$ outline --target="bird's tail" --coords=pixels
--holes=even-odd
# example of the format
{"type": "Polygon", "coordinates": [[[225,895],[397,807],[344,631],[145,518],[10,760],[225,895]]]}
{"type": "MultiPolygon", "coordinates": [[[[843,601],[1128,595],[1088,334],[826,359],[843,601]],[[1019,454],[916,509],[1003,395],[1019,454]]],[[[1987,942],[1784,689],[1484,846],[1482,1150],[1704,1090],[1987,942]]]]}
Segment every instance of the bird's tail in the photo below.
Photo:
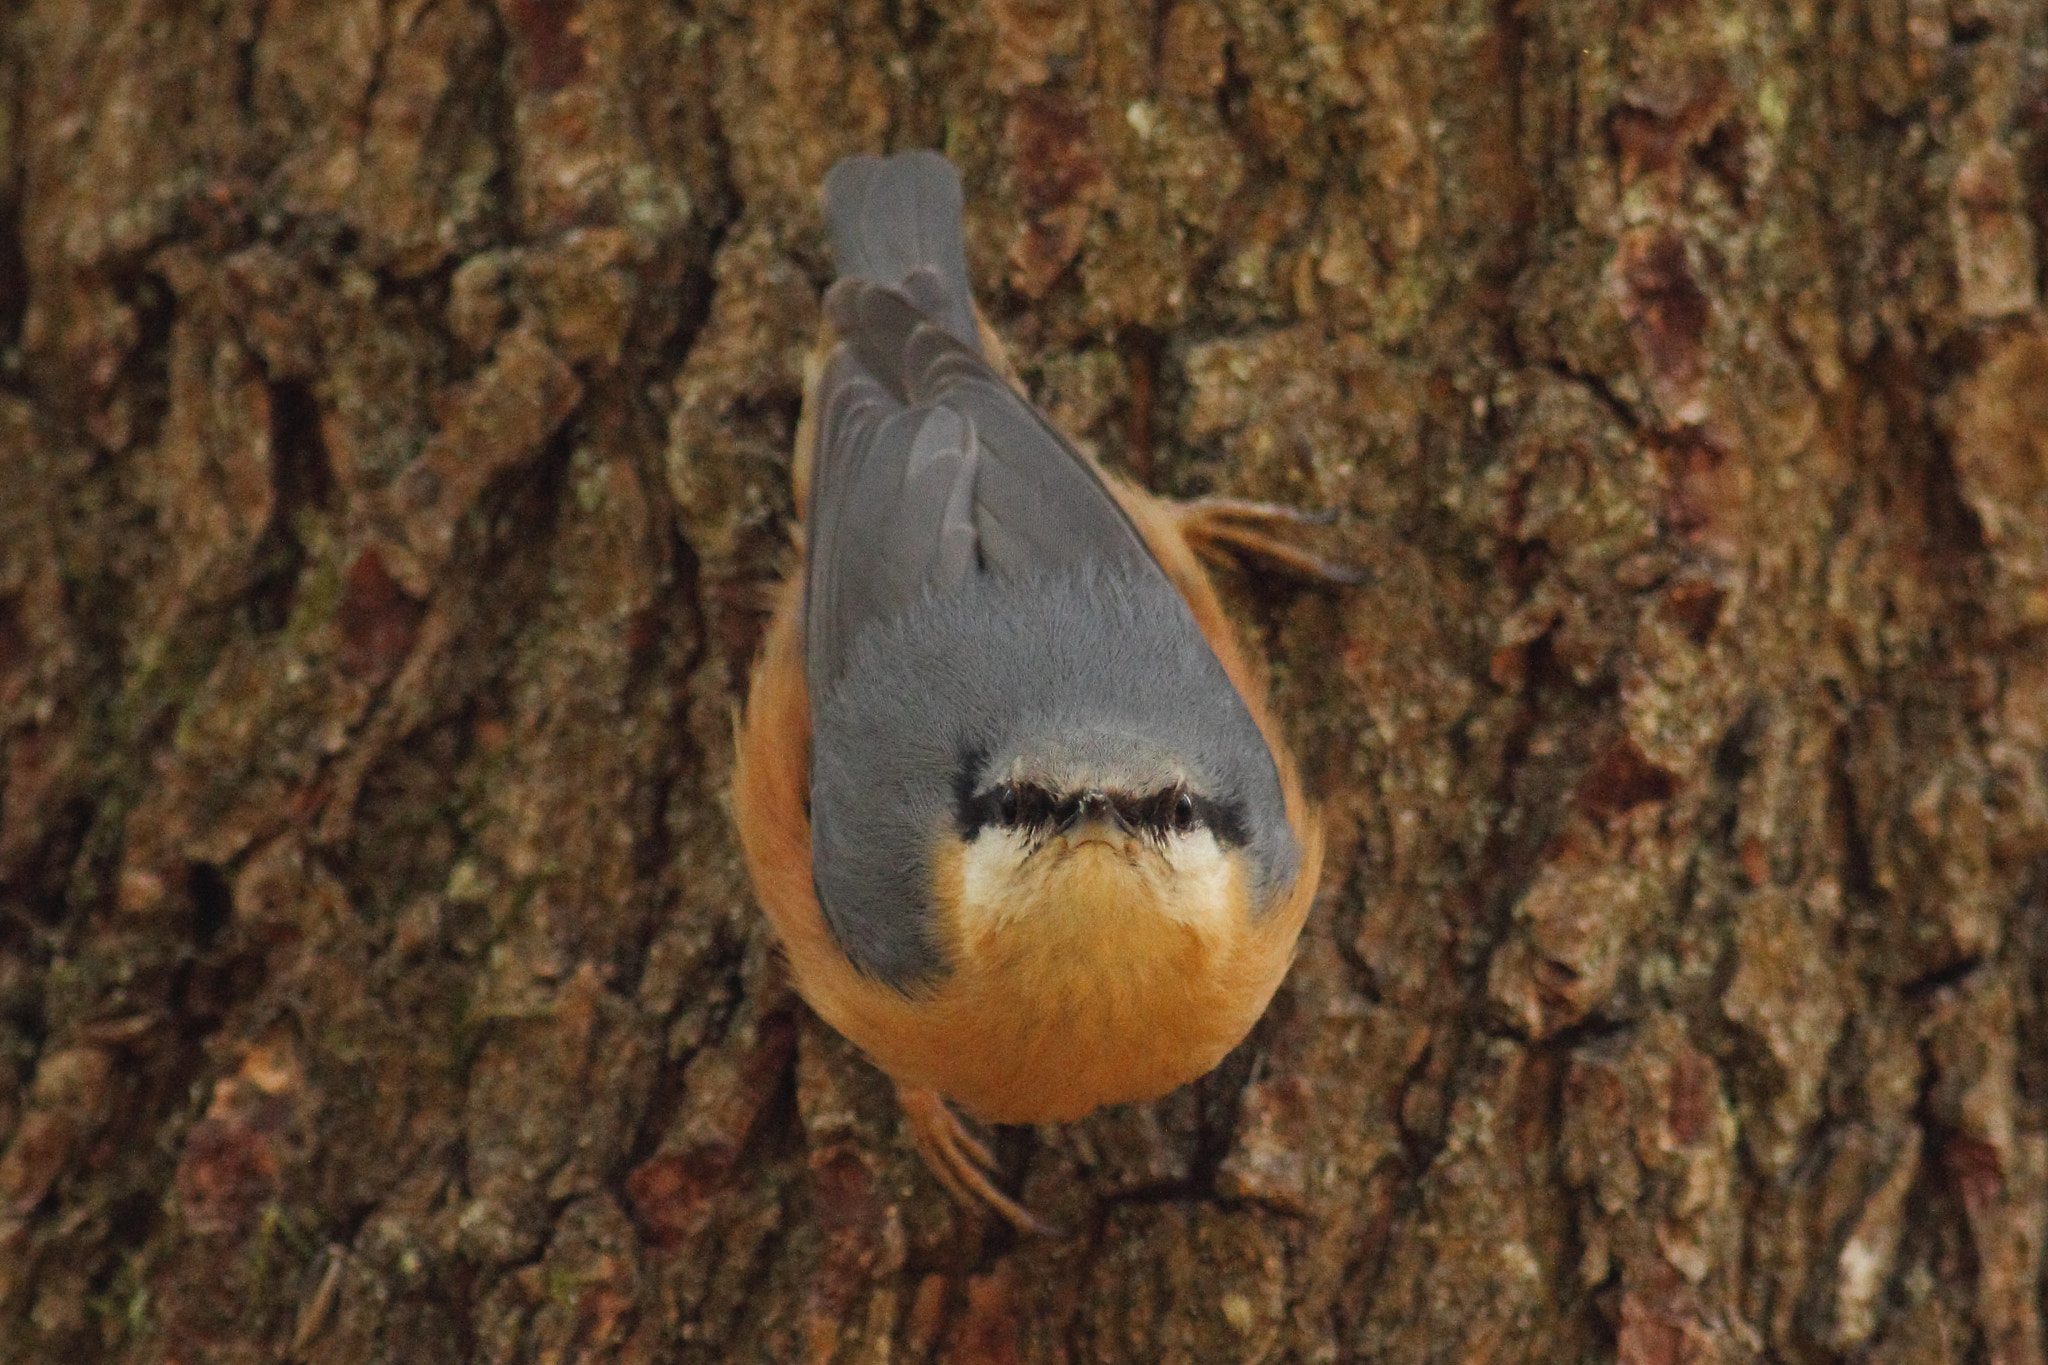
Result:
{"type": "Polygon", "coordinates": [[[949,161],[936,152],[919,150],[882,157],[862,154],[841,159],[824,181],[824,213],[840,274],[902,292],[929,318],[977,353],[981,351],[966,268],[961,217],[963,200],[959,176],[949,161]]]}

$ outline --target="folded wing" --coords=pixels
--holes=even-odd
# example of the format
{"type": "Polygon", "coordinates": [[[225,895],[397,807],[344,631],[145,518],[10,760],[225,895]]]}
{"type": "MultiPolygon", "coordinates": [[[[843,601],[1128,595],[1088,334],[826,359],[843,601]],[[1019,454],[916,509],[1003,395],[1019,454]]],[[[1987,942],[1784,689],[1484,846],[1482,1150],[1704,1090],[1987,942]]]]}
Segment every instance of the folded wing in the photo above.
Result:
{"type": "Polygon", "coordinates": [[[947,161],[929,152],[888,158],[852,158],[837,165],[826,181],[826,218],[843,275],[827,295],[826,308],[839,338],[820,379],[808,536],[806,627],[809,682],[814,698],[841,675],[849,648],[867,625],[898,615],[927,591],[945,592],[974,572],[1021,579],[1095,562],[1160,573],[1142,540],[1091,465],[1003,380],[980,353],[965,276],[958,179],[947,161]]]}

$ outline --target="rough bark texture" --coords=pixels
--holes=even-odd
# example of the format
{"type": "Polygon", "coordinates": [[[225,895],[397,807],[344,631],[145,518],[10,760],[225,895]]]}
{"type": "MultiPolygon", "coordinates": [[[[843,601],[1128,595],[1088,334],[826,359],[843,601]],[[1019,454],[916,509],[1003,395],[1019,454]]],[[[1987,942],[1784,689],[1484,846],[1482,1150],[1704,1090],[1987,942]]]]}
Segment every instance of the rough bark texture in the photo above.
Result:
{"type": "Polygon", "coordinates": [[[1206,1361],[2041,1362],[2048,1153],[2048,329],[2036,285],[2048,228],[2048,17],[2022,0],[1581,0],[1576,4],[734,0],[39,0],[5,12],[0,121],[0,1361],[1206,1361]],[[826,265],[814,187],[841,152],[940,145],[966,174],[972,267],[1032,387],[1068,430],[1153,487],[1333,506],[1369,585],[1332,593],[1249,571],[1228,581],[1328,803],[1336,852],[1296,971],[1255,1036],[1212,1078],[1160,1102],[998,1140],[1008,1179],[1067,1235],[1030,1241],[952,1207],[913,1157],[881,1080],[789,994],[739,868],[723,804],[733,708],[786,550],[788,449],[826,265]]]}

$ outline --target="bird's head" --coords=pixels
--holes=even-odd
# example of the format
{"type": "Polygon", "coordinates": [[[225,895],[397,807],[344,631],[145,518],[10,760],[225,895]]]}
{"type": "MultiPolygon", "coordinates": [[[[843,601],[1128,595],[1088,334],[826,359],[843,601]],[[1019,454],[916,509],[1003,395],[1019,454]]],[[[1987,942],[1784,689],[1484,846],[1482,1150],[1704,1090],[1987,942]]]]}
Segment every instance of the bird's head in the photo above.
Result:
{"type": "Polygon", "coordinates": [[[1206,932],[1220,931],[1248,915],[1265,878],[1246,865],[1251,813],[1242,794],[1224,788],[1187,757],[1126,732],[1069,732],[1031,735],[991,758],[969,755],[957,780],[956,837],[961,841],[956,912],[965,931],[1027,925],[1035,929],[1049,916],[1110,929],[1117,919],[1151,916],[1206,932]]]}

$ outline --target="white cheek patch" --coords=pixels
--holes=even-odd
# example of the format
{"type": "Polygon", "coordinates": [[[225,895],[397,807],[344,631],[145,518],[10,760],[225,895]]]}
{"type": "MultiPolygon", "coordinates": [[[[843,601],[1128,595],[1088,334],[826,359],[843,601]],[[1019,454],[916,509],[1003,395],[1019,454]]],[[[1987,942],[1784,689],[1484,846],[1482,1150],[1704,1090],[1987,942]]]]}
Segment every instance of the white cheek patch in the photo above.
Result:
{"type": "Polygon", "coordinates": [[[1209,830],[1198,829],[1190,833],[1169,836],[1165,852],[1171,886],[1161,909],[1177,922],[1195,926],[1220,925],[1231,912],[1231,892],[1235,874],[1234,865],[1209,830]]]}
{"type": "Polygon", "coordinates": [[[965,847],[962,860],[961,910],[971,923],[998,923],[1016,916],[1033,897],[1029,887],[1031,870],[1024,862],[1030,846],[1025,835],[1017,830],[985,827],[965,847]]]}

